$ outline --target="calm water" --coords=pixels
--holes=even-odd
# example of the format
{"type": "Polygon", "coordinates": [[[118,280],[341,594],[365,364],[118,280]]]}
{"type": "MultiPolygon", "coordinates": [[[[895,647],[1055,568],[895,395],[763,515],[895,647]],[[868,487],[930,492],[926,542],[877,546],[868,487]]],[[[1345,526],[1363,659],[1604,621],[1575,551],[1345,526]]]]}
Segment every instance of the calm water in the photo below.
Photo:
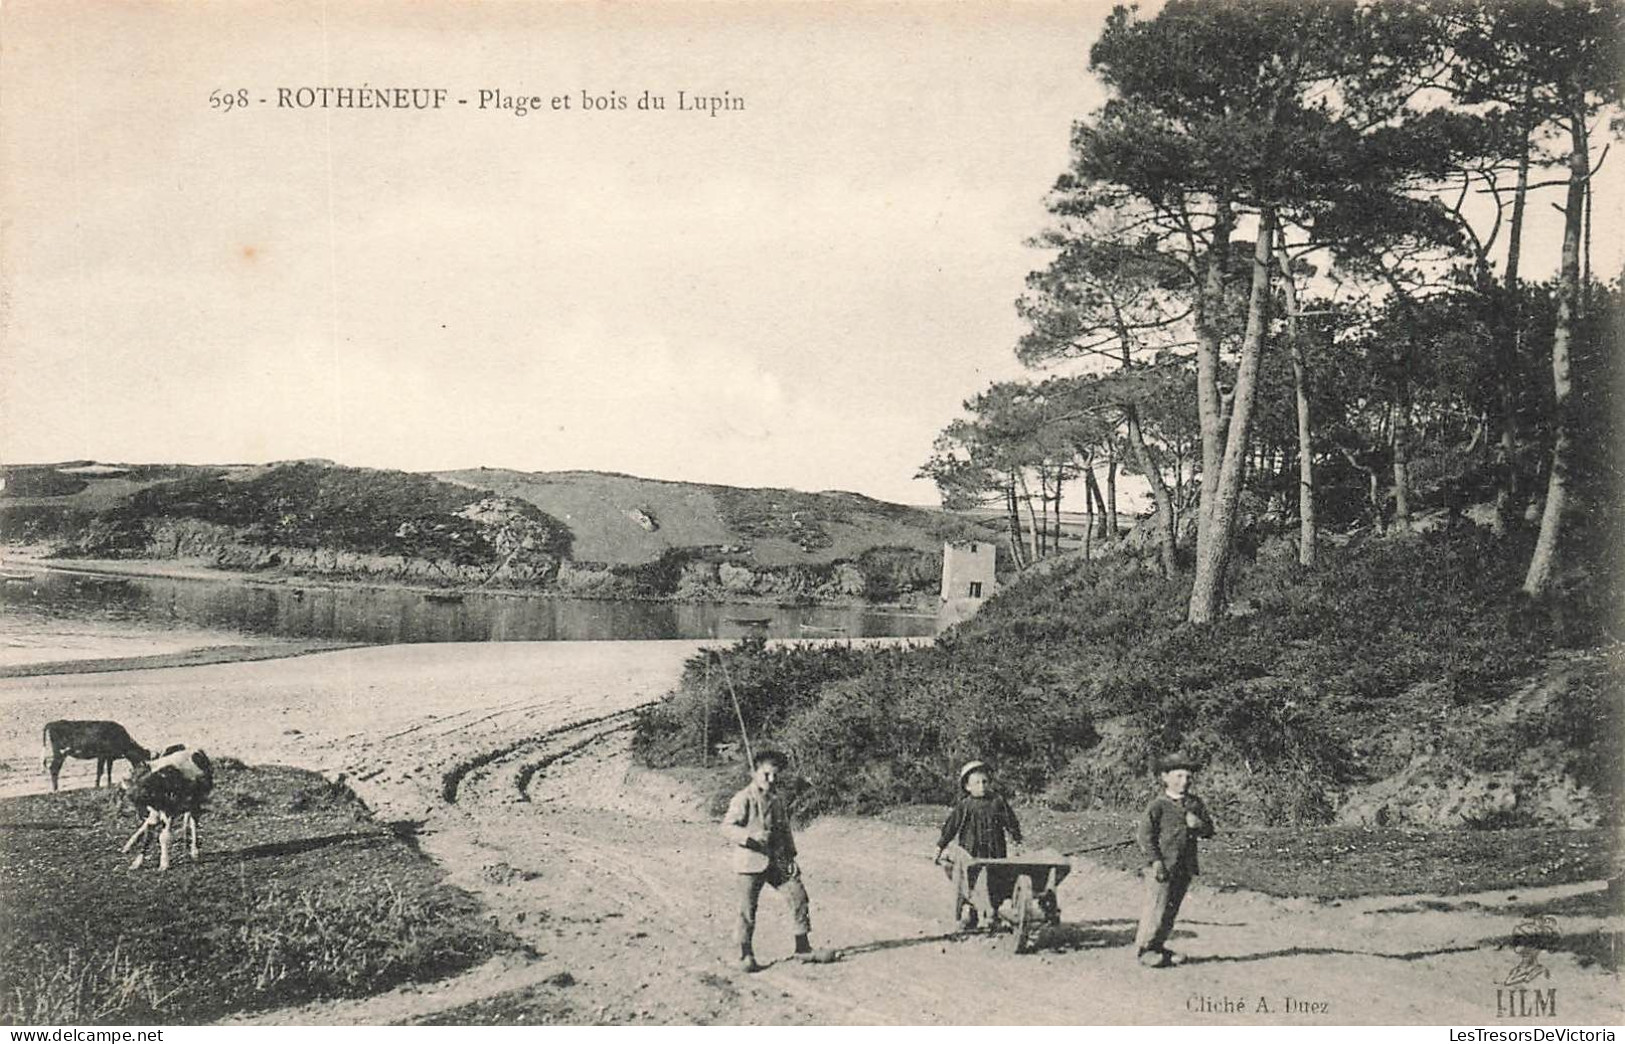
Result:
{"type": "Polygon", "coordinates": [[[46,619],[110,620],[166,628],[204,628],[264,636],[335,639],[372,643],[568,640],[638,640],[686,638],[923,636],[935,633],[934,617],[871,610],[605,601],[470,592],[449,600],[407,590],[307,587],[134,577],[105,578],[50,571],[0,582],[0,613],[46,619]]]}

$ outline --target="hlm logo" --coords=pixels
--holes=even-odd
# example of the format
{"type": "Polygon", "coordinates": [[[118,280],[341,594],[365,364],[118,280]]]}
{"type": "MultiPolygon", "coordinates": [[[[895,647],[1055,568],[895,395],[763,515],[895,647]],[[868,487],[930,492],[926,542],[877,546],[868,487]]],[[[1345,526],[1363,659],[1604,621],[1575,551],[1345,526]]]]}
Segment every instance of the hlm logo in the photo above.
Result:
{"type": "Polygon", "coordinates": [[[1523,988],[1528,984],[1550,977],[1551,971],[1540,963],[1542,953],[1554,947],[1559,938],[1555,918],[1541,915],[1519,924],[1512,937],[1512,947],[1519,957],[1518,962],[1497,985],[1503,987],[1496,990],[1496,1013],[1498,1018],[1553,1018],[1557,1017],[1556,988],[1523,988]]]}
{"type": "Polygon", "coordinates": [[[1544,989],[1497,989],[1496,994],[1497,1018],[1535,1017],[1556,1018],[1556,987],[1544,989]]]}

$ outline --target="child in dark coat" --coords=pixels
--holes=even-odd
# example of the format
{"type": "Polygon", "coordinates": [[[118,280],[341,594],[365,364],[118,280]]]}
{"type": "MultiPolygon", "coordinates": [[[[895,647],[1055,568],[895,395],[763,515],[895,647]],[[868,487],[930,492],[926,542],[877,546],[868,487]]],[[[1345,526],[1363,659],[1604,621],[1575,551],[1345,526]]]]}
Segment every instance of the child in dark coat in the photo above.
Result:
{"type": "MultiPolygon", "coordinates": [[[[1004,858],[1008,855],[1006,835],[1019,844],[1022,840],[1021,828],[1016,815],[1001,795],[989,792],[989,770],[983,761],[971,761],[960,769],[959,779],[964,795],[954,807],[943,826],[938,842],[936,860],[940,862],[948,845],[956,842],[971,858],[1004,858]]],[[[1011,896],[1015,880],[1014,875],[990,869],[988,876],[988,894],[993,914],[991,927],[997,923],[996,915],[1000,905],[1011,896]]],[[[979,920],[975,906],[963,901],[957,918],[961,929],[974,928],[979,920]]],[[[968,885],[973,890],[982,868],[969,870],[968,885]]]]}
{"type": "Polygon", "coordinates": [[[1149,968],[1183,964],[1183,956],[1167,950],[1166,945],[1191,879],[1198,874],[1197,841],[1215,836],[1215,829],[1203,802],[1188,789],[1193,772],[1200,766],[1192,759],[1177,755],[1160,759],[1157,765],[1163,788],[1142,813],[1135,836],[1147,864],[1144,871],[1146,890],[1136,941],[1137,959],[1149,968]]]}

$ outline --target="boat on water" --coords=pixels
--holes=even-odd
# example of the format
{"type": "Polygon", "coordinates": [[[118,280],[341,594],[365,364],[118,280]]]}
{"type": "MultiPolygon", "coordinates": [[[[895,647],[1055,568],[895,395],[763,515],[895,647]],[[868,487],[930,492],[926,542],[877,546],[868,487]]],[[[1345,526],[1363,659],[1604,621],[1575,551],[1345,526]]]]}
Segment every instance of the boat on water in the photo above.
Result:
{"type": "Polygon", "coordinates": [[[94,588],[112,588],[129,586],[132,582],[131,578],[118,576],[96,575],[83,575],[74,577],[73,582],[76,586],[94,588]]]}
{"type": "Polygon", "coordinates": [[[455,604],[463,602],[464,598],[464,594],[457,592],[431,592],[424,595],[426,600],[437,603],[446,604],[455,604]]]}
{"type": "Polygon", "coordinates": [[[767,628],[771,622],[771,617],[728,617],[727,622],[746,627],[767,628]]]}

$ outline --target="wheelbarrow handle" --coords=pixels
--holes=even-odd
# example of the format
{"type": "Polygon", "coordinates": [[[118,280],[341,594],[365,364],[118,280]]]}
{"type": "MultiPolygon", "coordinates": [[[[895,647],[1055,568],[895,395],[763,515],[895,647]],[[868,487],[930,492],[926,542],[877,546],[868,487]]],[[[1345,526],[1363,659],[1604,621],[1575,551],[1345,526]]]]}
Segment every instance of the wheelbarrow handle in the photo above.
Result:
{"type": "Polygon", "coordinates": [[[1108,849],[1118,849],[1134,844],[1133,836],[1121,841],[1108,841],[1103,844],[1091,844],[1080,849],[1073,849],[1069,852],[1061,852],[1061,855],[1086,855],[1090,852],[1104,852],[1108,849]]]}

